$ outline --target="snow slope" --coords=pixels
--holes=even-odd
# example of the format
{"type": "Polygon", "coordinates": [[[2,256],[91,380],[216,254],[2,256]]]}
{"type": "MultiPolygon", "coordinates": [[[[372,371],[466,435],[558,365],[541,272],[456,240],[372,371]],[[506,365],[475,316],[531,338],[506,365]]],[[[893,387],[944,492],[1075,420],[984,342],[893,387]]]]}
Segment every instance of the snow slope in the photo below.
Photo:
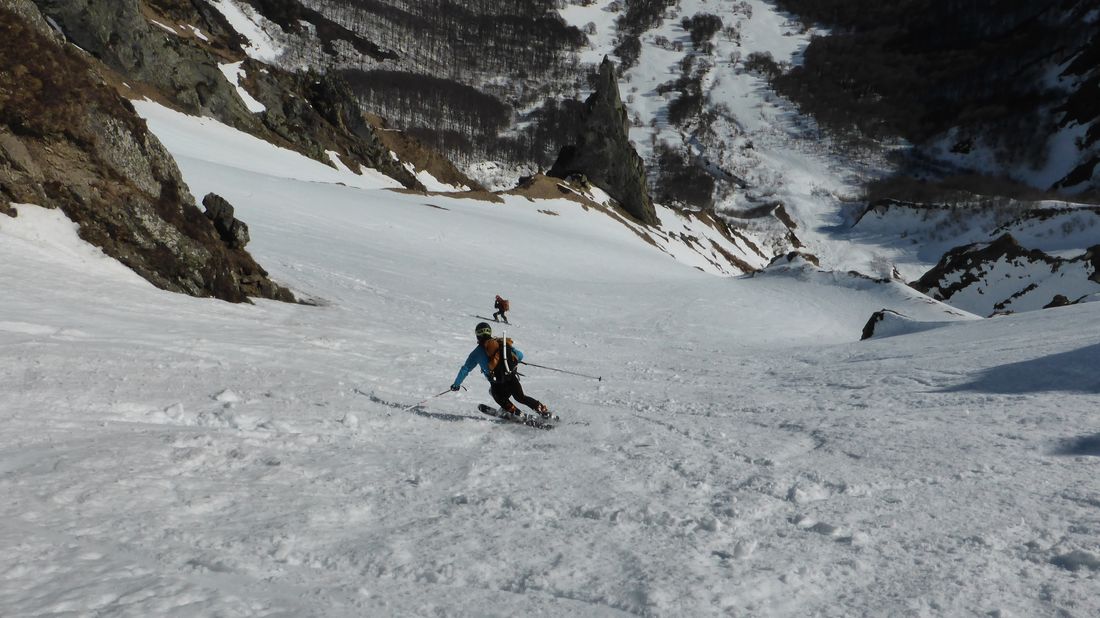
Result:
{"type": "Polygon", "coordinates": [[[235,305],[160,292],[82,245],[59,214],[20,204],[18,219],[0,219],[0,475],[0,605],[5,616],[722,615],[1090,616],[1100,612],[1100,443],[1094,411],[1100,403],[1098,303],[942,326],[935,331],[858,343],[869,313],[886,306],[917,319],[943,321],[946,309],[897,286],[792,266],[742,278],[716,277],[677,261],[609,218],[567,200],[488,202],[390,192],[379,179],[334,177],[213,126],[224,148],[197,148],[192,121],[139,108],[176,158],[194,195],[223,194],[250,227],[252,252],[274,277],[320,305],[235,305]],[[564,418],[553,432],[493,423],[473,409],[488,398],[480,376],[469,377],[466,391],[412,404],[445,390],[473,344],[472,328],[498,293],[512,300],[510,335],[532,362],[603,377],[601,382],[529,367],[523,384],[564,418]]]}
{"type": "Polygon", "coordinates": [[[1069,258],[1080,256],[1089,247],[1100,244],[1100,208],[1074,203],[1046,201],[1042,202],[1012,202],[1002,205],[963,204],[959,205],[919,205],[897,202],[879,204],[863,213],[852,228],[850,237],[858,243],[876,247],[908,281],[917,279],[952,249],[969,244],[990,242],[1008,233],[1026,249],[1037,249],[1049,254],[1069,258]]]}

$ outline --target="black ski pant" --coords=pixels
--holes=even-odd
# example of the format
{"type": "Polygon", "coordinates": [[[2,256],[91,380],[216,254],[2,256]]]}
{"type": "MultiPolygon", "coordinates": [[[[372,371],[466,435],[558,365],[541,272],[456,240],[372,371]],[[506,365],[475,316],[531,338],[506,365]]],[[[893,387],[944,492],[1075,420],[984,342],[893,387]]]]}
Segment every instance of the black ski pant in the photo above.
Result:
{"type": "Polygon", "coordinates": [[[507,323],[508,321],[504,311],[502,310],[494,312],[493,316],[494,320],[497,320],[502,319],[507,323]],[[498,315],[500,316],[498,319],[498,315]]]}
{"type": "Polygon", "coordinates": [[[541,404],[538,400],[524,394],[523,390],[518,377],[514,374],[500,379],[491,383],[490,392],[493,398],[500,406],[503,410],[511,410],[512,404],[509,398],[513,397],[519,402],[532,409],[537,411],[541,404]]]}

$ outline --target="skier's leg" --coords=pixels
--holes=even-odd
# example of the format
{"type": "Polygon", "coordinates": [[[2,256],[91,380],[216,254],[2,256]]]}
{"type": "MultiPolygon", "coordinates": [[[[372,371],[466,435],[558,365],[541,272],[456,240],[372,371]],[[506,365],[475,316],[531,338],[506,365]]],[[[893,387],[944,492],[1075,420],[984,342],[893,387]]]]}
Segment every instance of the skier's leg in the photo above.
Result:
{"type": "Polygon", "coordinates": [[[498,382],[491,384],[490,392],[495,402],[504,410],[514,414],[518,412],[515,406],[509,399],[510,391],[505,383],[498,382]]]}
{"type": "Polygon", "coordinates": [[[541,413],[547,408],[537,400],[525,394],[519,379],[513,376],[509,383],[510,390],[509,394],[521,403],[534,410],[541,413]]]}

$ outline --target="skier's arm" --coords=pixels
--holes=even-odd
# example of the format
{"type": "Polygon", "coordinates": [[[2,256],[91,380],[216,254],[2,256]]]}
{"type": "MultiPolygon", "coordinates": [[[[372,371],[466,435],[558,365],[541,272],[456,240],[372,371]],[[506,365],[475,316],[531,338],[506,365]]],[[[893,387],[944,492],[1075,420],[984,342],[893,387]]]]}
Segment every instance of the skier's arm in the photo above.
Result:
{"type": "Polygon", "coordinates": [[[468,357],[465,363],[458,373],[452,385],[452,389],[454,389],[462,384],[469,373],[478,363],[477,354],[478,350],[476,348],[468,357]]]}
{"type": "Polygon", "coordinates": [[[509,347],[516,356],[518,362],[522,362],[524,357],[523,353],[519,349],[514,346],[509,347]]]}

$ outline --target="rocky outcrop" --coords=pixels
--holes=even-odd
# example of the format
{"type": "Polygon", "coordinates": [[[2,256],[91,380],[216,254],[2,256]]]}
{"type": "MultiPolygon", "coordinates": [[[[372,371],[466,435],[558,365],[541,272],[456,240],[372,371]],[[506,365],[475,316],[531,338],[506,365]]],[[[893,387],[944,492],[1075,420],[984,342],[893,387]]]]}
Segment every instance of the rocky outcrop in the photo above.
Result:
{"type": "Polygon", "coordinates": [[[150,86],[180,110],[193,115],[208,115],[248,132],[256,134],[260,125],[237,96],[217,66],[217,61],[226,62],[243,58],[239,40],[219,13],[200,3],[160,0],[153,5],[162,8],[171,7],[175,17],[202,26],[208,31],[207,40],[174,36],[152,23],[145,13],[150,7],[140,0],[116,0],[108,3],[91,0],[34,0],[44,15],[58,24],[67,39],[128,80],[150,86]],[[203,13],[196,6],[206,8],[203,13]]]}
{"type": "Polygon", "coordinates": [[[363,116],[349,90],[335,79],[315,74],[294,74],[250,60],[243,65],[245,84],[231,84],[218,65],[246,60],[239,35],[229,25],[223,16],[204,2],[181,0],[118,0],[109,4],[92,0],[33,0],[47,17],[56,22],[68,40],[92,54],[129,86],[127,95],[147,94],[189,114],[210,116],[237,129],[304,154],[327,165],[332,165],[327,152],[338,152],[348,167],[366,166],[387,174],[408,188],[423,189],[414,176],[391,158],[363,116]],[[251,112],[235,89],[240,85],[267,107],[264,112],[251,112]],[[186,23],[203,28],[202,38],[182,31],[169,34],[165,26],[186,23]]]}
{"type": "Polygon", "coordinates": [[[1100,245],[1096,245],[1089,248],[1083,257],[1092,269],[1092,273],[1089,278],[1092,282],[1100,283],[1100,245]]]}
{"type": "Polygon", "coordinates": [[[24,0],[0,0],[0,65],[5,69],[0,74],[0,204],[31,203],[63,210],[79,227],[79,235],[158,287],[197,296],[212,296],[237,303],[256,296],[292,301],[292,294],[268,280],[267,274],[241,247],[233,247],[221,238],[213,223],[198,210],[172,158],[125,100],[103,78],[101,67],[85,54],[55,38],[34,5],[24,0]]]}
{"type": "Polygon", "coordinates": [[[1010,234],[1005,234],[990,243],[976,243],[955,248],[948,252],[935,267],[924,274],[918,281],[914,282],[913,287],[939,300],[948,300],[955,294],[979,282],[981,277],[990,264],[999,261],[1018,263],[1045,263],[1052,266],[1057,263],[1055,259],[1038,250],[1026,250],[1010,234]]]}
{"type": "Polygon", "coordinates": [[[916,333],[931,330],[949,325],[953,321],[924,321],[916,320],[899,312],[884,308],[872,314],[861,333],[861,340],[876,339],[916,333]]]}
{"type": "Polygon", "coordinates": [[[1043,306],[1043,309],[1055,308],[1060,307],[1067,306],[1075,303],[1069,299],[1065,296],[1061,294],[1057,294],[1052,298],[1051,302],[1043,306]]]}
{"type": "Polygon", "coordinates": [[[803,264],[810,264],[816,267],[820,268],[820,262],[816,255],[803,251],[795,250],[774,257],[769,263],[768,267],[788,265],[799,266],[803,264]]]}
{"type": "Polygon", "coordinates": [[[212,221],[221,239],[231,248],[236,249],[242,248],[250,241],[247,224],[235,218],[233,206],[220,196],[211,192],[204,197],[203,204],[207,218],[212,221]]]}
{"type": "Polygon", "coordinates": [[[935,267],[911,285],[934,298],[979,315],[989,315],[1041,309],[1050,305],[1058,295],[1065,297],[1069,302],[1100,291],[1100,285],[1097,281],[1097,251],[1100,247],[1094,247],[1080,256],[1068,259],[1021,246],[1011,235],[1006,234],[989,243],[976,243],[955,248],[948,252],[935,267]]]}
{"type": "Polygon", "coordinates": [[[586,101],[575,141],[562,149],[548,175],[560,178],[582,175],[617,201],[626,212],[638,221],[650,225],[657,225],[659,221],[649,195],[644,164],[629,140],[629,127],[626,109],[621,100],[614,65],[606,56],[600,67],[599,80],[595,91],[586,101]]]}
{"type": "Polygon", "coordinates": [[[345,165],[357,172],[362,167],[375,169],[393,178],[409,189],[424,190],[423,185],[408,170],[392,157],[373,126],[367,121],[346,83],[339,77],[314,73],[295,74],[249,59],[241,65],[247,77],[243,87],[266,108],[258,117],[265,129],[275,136],[275,141],[323,162],[330,163],[327,152],[337,152],[345,165]]]}
{"type": "Polygon", "coordinates": [[[860,341],[872,338],[875,333],[875,328],[878,323],[884,320],[887,313],[901,315],[887,309],[883,309],[872,314],[868,321],[862,329],[860,341]]]}

